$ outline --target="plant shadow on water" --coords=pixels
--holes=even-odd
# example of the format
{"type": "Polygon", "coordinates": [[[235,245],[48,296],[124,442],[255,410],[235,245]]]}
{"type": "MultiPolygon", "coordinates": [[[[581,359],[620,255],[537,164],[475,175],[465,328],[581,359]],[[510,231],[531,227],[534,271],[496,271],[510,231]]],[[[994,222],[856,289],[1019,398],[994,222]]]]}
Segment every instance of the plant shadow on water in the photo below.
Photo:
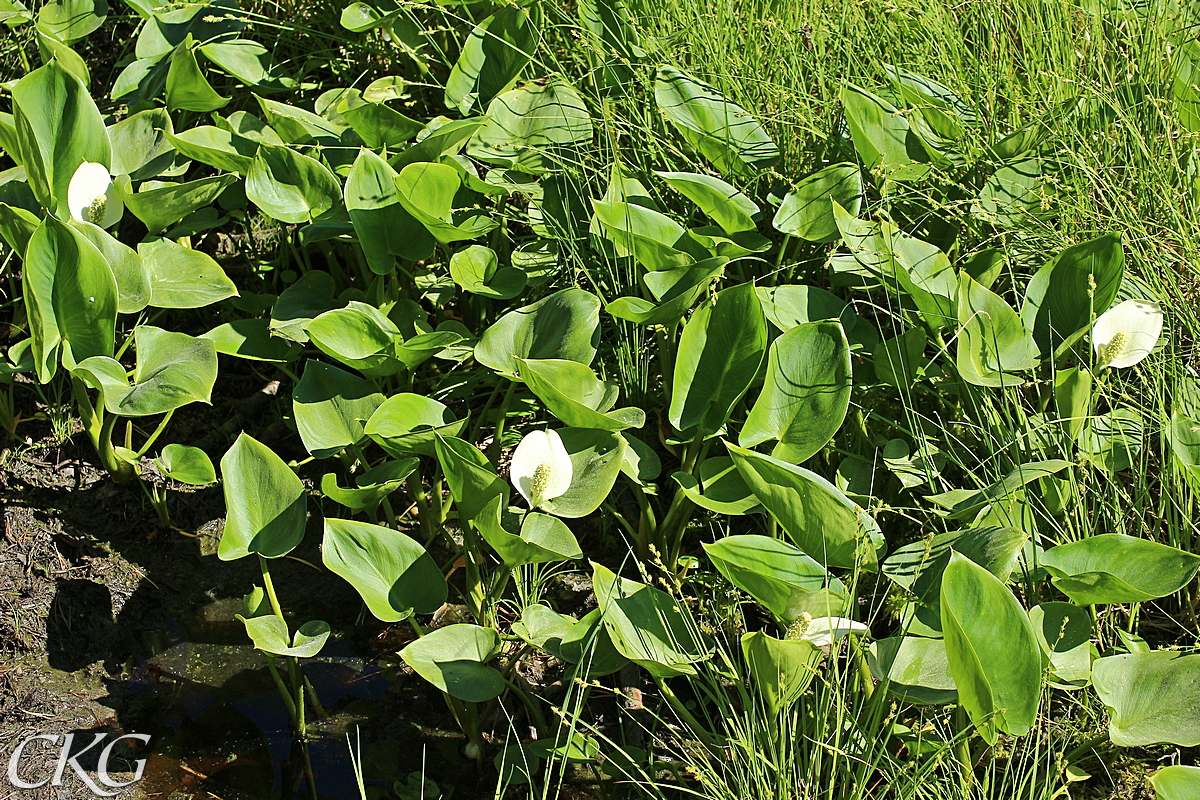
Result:
{"type": "MultiPolygon", "coordinates": [[[[93,733],[151,735],[150,746],[136,753],[120,747],[114,753],[113,772],[136,758],[146,758],[144,774],[133,797],[154,800],[261,800],[311,797],[304,775],[304,761],[264,656],[253,648],[237,615],[244,612],[241,596],[253,581],[252,573],[218,562],[205,541],[162,532],[147,537],[145,524],[118,527],[101,512],[84,522],[82,515],[96,489],[60,493],[57,513],[35,516],[6,509],[8,521],[38,536],[52,535],[56,549],[74,566],[45,587],[45,664],[38,668],[59,693],[83,688],[113,714],[88,730],[75,730],[75,752],[91,741],[93,733]],[[115,571],[127,570],[132,577],[121,581],[115,571]]],[[[281,559],[280,591],[293,599],[297,615],[323,613],[333,625],[354,635],[333,636],[320,657],[305,661],[304,672],[323,708],[309,720],[309,755],[319,798],[330,800],[359,798],[350,747],[363,758],[366,784],[379,786],[383,797],[394,783],[420,785],[421,774],[446,791],[458,786],[468,797],[478,776],[475,763],[461,755],[462,734],[437,727],[444,704],[435,689],[393,667],[408,631],[377,626],[352,628],[361,604],[334,575],[315,576],[309,565],[281,559]]],[[[321,561],[314,543],[297,552],[307,563],[321,561]]],[[[85,768],[92,753],[79,759],[85,768]]]]}

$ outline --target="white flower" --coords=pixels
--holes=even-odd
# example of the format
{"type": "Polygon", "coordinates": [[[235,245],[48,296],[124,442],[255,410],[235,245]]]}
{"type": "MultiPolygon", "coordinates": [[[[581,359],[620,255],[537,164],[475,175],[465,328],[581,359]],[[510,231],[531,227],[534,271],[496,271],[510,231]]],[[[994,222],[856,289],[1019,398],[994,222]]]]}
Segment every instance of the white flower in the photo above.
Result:
{"type": "Polygon", "coordinates": [[[510,468],[510,478],[513,484],[529,504],[531,509],[540,507],[545,501],[561,496],[569,489],[572,480],[573,466],[569,455],[555,430],[529,432],[520,442],[513,453],[510,468]]]}
{"type": "Polygon", "coordinates": [[[109,174],[108,169],[101,164],[85,161],[76,170],[68,186],[67,201],[69,212],[74,219],[91,223],[103,228],[109,228],[121,219],[124,209],[119,193],[109,174]]]}
{"type": "Polygon", "coordinates": [[[789,628],[785,638],[789,640],[806,640],[828,653],[833,642],[849,634],[861,634],[869,632],[869,626],[847,618],[835,617],[820,617],[814,618],[807,612],[803,612],[789,628]]]}
{"type": "Polygon", "coordinates": [[[1101,368],[1108,367],[1120,368],[1135,365],[1149,355],[1159,340],[1163,325],[1163,314],[1158,304],[1136,300],[1127,300],[1111,308],[1098,318],[1092,328],[1093,345],[1101,368]]]}

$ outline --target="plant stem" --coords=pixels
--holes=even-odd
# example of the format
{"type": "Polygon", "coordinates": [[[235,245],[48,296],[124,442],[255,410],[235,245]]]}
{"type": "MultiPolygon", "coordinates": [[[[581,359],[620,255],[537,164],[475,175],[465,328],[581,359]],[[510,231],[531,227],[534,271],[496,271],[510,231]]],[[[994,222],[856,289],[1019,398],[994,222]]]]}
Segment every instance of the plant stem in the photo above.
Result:
{"type": "Polygon", "coordinates": [[[974,767],[971,755],[970,742],[972,724],[964,707],[960,703],[955,710],[955,725],[962,738],[955,746],[955,751],[960,764],[962,786],[965,794],[969,796],[974,783],[974,767]]]}
{"type": "Polygon", "coordinates": [[[701,742],[707,746],[712,747],[719,747],[717,738],[702,725],[670,688],[664,679],[657,676],[653,676],[664,698],[672,708],[688,726],[701,742]]]}

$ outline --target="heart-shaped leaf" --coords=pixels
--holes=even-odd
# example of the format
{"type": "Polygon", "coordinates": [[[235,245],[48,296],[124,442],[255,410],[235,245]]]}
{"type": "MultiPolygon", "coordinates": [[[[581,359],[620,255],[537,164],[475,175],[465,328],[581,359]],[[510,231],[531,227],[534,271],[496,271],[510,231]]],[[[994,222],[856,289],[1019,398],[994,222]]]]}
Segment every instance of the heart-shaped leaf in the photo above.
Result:
{"type": "Polygon", "coordinates": [[[950,672],[958,689],[959,698],[983,738],[990,744],[996,741],[998,731],[1020,736],[1030,730],[1037,716],[1042,684],[1043,655],[1028,616],[1008,588],[990,572],[963,556],[955,554],[945,569],[941,586],[941,618],[950,672]]]}
{"type": "Polygon", "coordinates": [[[604,624],[617,650],[624,656],[659,678],[696,674],[695,664],[708,659],[712,651],[711,644],[695,623],[688,620],[675,600],[659,589],[620,577],[601,565],[593,563],[593,585],[604,624]]]}
{"type": "Polygon", "coordinates": [[[168,239],[158,238],[144,241],[138,245],[137,251],[150,275],[151,298],[149,305],[156,308],[200,308],[237,295],[237,289],[221,267],[209,255],[180,245],[168,239]]]}
{"type": "Polygon", "coordinates": [[[778,148],[765,131],[749,112],[729,100],[715,89],[689,74],[671,66],[660,66],[657,71],[654,92],[656,105],[688,142],[723,174],[751,175],[774,165],[780,157],[778,148]]]}
{"type": "Polygon", "coordinates": [[[308,223],[327,213],[340,202],[342,194],[340,183],[326,166],[314,159],[296,152],[285,146],[261,144],[247,173],[245,188],[247,198],[257,206],[268,216],[286,223],[308,223]]]}
{"type": "Polygon", "coordinates": [[[1200,568],[1200,557],[1163,544],[1122,534],[1101,534],[1045,550],[1038,563],[1051,574],[1053,583],[1075,603],[1081,605],[1140,602],[1167,596],[1179,591],[1190,582],[1200,568]]]}
{"type": "Polygon", "coordinates": [[[255,553],[267,558],[278,558],[292,551],[303,538],[307,515],[305,486],[287,464],[269,448],[243,432],[221,460],[221,468],[227,516],[218,551],[218,558],[229,562],[255,553]]]}
{"type": "Polygon", "coordinates": [[[824,566],[874,569],[877,562],[876,550],[883,544],[879,529],[872,518],[832,484],[814,473],[781,460],[726,443],[729,453],[747,485],[767,511],[776,519],[783,530],[802,550],[824,566]]]}
{"type": "Polygon", "coordinates": [[[783,624],[788,625],[806,612],[815,617],[834,617],[845,613],[848,601],[845,586],[814,560],[792,545],[774,538],[758,535],[735,535],[722,538],[711,544],[704,544],[704,550],[720,573],[764,606],[783,624]]]}
{"type": "Polygon", "coordinates": [[[470,624],[455,624],[434,630],[411,643],[400,652],[401,658],[419,675],[442,691],[456,698],[470,702],[484,702],[495,698],[504,691],[504,679],[500,672],[486,663],[500,653],[501,645],[499,635],[493,630],[470,624]]]}
{"type": "Polygon", "coordinates": [[[1140,747],[1162,743],[1168,743],[1188,747],[1200,745],[1200,727],[1195,723],[1200,717],[1200,655],[1175,651],[1160,650],[1146,653],[1131,653],[1101,658],[1092,663],[1092,681],[1098,696],[1109,711],[1108,733],[1111,743],[1125,747],[1140,747]]]}
{"type": "Polygon", "coordinates": [[[311,360],[306,363],[303,375],[293,392],[293,410],[297,428],[306,449],[316,458],[327,458],[365,439],[364,424],[384,401],[384,397],[375,384],[358,376],[327,364],[311,360]]]}
{"type": "Polygon", "coordinates": [[[446,601],[448,588],[440,569],[424,548],[405,534],[381,526],[349,520],[326,518],[321,557],[324,565],[351,584],[361,596],[373,615],[384,622],[398,622],[416,613],[423,614],[432,613],[446,601]]]}
{"type": "Polygon", "coordinates": [[[435,442],[438,436],[453,437],[461,433],[468,419],[455,419],[453,412],[443,404],[431,398],[411,393],[399,393],[387,398],[375,411],[367,421],[364,432],[392,456],[400,458],[415,455],[435,456],[435,442]]]}
{"type": "Polygon", "coordinates": [[[206,453],[198,448],[180,444],[172,443],[164,447],[157,462],[160,469],[166,476],[182,483],[199,486],[214,483],[217,479],[214,465],[206,453]]]}
{"type": "Polygon", "coordinates": [[[797,464],[807,460],[828,444],[842,424],[849,406],[852,380],[849,344],[839,322],[822,321],[803,324],[785,333],[771,344],[764,387],[750,412],[739,436],[739,445],[750,448],[771,440],[779,442],[771,452],[774,457],[797,464]]]}
{"type": "Polygon", "coordinates": [[[542,563],[582,558],[583,554],[575,537],[566,524],[556,517],[534,512],[525,515],[520,522],[520,535],[513,534],[506,530],[506,522],[511,525],[517,519],[505,520],[504,497],[499,495],[492,498],[473,521],[483,538],[500,556],[506,565],[515,566],[523,564],[542,563]]]}
{"type": "Polygon", "coordinates": [[[475,348],[475,358],[482,364],[510,377],[515,377],[520,372],[520,359],[565,359],[588,365],[595,358],[599,337],[599,298],[583,289],[570,288],[558,291],[532,304],[507,313],[494,323],[484,332],[475,348]]]}
{"type": "Polygon", "coordinates": [[[260,616],[247,618],[239,615],[245,626],[248,634],[258,650],[278,656],[305,658],[315,657],[323,647],[330,634],[330,628],[327,622],[316,620],[308,622],[300,626],[294,635],[290,636],[286,623],[283,619],[273,614],[267,614],[260,616]]]}
{"type": "Polygon", "coordinates": [[[757,373],[766,349],[766,321],[752,282],[722,290],[713,300],[701,306],[688,321],[680,337],[673,378],[669,416],[672,425],[681,432],[696,427],[700,433],[711,434],[720,430],[728,417],[732,407],[746,392],[757,373]]]}

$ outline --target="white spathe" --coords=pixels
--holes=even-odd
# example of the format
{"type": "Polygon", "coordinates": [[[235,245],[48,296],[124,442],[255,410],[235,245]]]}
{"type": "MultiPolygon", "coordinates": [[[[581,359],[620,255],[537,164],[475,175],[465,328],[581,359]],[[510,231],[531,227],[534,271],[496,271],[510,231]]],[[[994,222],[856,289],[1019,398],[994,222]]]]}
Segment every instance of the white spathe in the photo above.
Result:
{"type": "Polygon", "coordinates": [[[1098,366],[1118,368],[1133,366],[1150,354],[1160,338],[1163,325],[1163,314],[1158,304],[1139,300],[1126,300],[1108,310],[1097,319],[1092,328],[1093,346],[1098,358],[1098,366]]]}
{"type": "Polygon", "coordinates": [[[101,164],[85,161],[76,170],[68,186],[67,201],[69,212],[74,219],[91,223],[103,228],[109,228],[121,219],[124,209],[117,187],[113,182],[107,168],[101,164]]]}
{"type": "Polygon", "coordinates": [[[537,431],[528,433],[517,446],[513,454],[510,467],[510,478],[513,484],[528,503],[531,509],[539,508],[545,501],[564,495],[571,485],[573,470],[572,462],[557,432],[553,430],[537,431]]]}
{"type": "Polygon", "coordinates": [[[836,617],[812,617],[805,611],[793,624],[788,633],[787,639],[801,639],[809,642],[827,652],[833,642],[849,634],[865,634],[869,632],[869,626],[848,618],[836,617]]]}

